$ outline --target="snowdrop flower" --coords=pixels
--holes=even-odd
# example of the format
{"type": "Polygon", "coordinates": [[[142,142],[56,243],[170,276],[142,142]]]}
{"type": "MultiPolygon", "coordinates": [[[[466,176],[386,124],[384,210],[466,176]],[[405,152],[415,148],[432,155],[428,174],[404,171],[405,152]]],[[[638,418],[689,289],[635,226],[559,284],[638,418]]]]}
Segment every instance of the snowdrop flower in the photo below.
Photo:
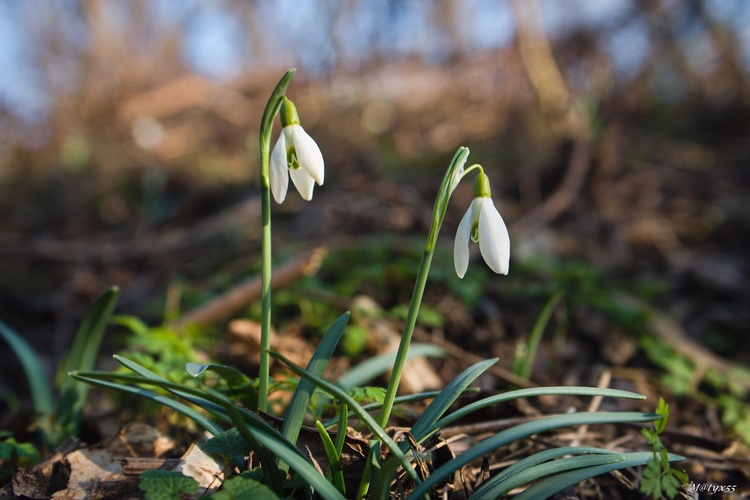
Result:
{"type": "Polygon", "coordinates": [[[467,270],[469,261],[469,240],[479,243],[481,255],[487,264],[494,272],[504,275],[508,273],[510,252],[510,244],[508,231],[503,220],[492,201],[488,177],[482,172],[477,177],[475,183],[475,197],[466,213],[459,224],[454,244],[454,263],[456,272],[459,278],[463,278],[467,270]]]}
{"type": "Polygon", "coordinates": [[[324,181],[324,162],[323,157],[316,143],[301,127],[295,106],[290,100],[284,97],[281,109],[281,114],[282,131],[272,151],[269,169],[271,190],[277,203],[281,204],[285,199],[288,187],[288,180],[290,176],[301,197],[308,201],[312,199],[314,184],[322,185],[324,181]]]}

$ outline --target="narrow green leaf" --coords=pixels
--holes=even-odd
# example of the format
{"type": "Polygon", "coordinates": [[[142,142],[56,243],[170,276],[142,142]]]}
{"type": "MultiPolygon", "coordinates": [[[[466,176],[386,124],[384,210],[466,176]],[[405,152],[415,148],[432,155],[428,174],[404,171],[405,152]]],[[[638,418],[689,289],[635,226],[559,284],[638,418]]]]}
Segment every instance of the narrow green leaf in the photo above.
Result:
{"type": "MultiPolygon", "coordinates": [[[[305,379],[299,382],[287,410],[281,432],[290,442],[296,443],[310,400],[315,389],[315,384],[305,379]]],[[[317,377],[321,376],[341,337],[343,331],[349,319],[350,313],[346,312],[339,317],[329,328],[318,345],[307,366],[307,372],[317,377]]]]}
{"type": "MultiPolygon", "coordinates": [[[[346,437],[346,431],[348,427],[348,420],[349,416],[348,407],[345,403],[341,403],[338,424],[338,430],[337,437],[335,445],[337,456],[340,456],[342,452],[346,437]]],[[[328,428],[325,425],[324,428],[328,428]]]]}
{"type": "Polygon", "coordinates": [[[563,292],[558,292],[552,295],[537,318],[530,334],[527,342],[524,356],[520,361],[518,369],[516,373],[525,379],[529,379],[538,348],[541,340],[542,335],[548,323],[555,308],[563,296],[563,292]]]}
{"type": "Polygon", "coordinates": [[[541,451],[525,458],[511,465],[495,476],[480,486],[474,493],[471,498],[482,493],[486,490],[493,488],[498,484],[513,476],[522,472],[527,469],[554,459],[567,455],[594,454],[609,454],[613,451],[594,447],[560,447],[541,451]]]}
{"type": "Polygon", "coordinates": [[[245,385],[252,382],[250,378],[234,367],[222,364],[208,363],[210,364],[202,364],[193,362],[189,362],[185,364],[185,369],[188,374],[195,378],[199,377],[207,371],[211,371],[216,373],[226,381],[230,386],[245,385]]]}
{"type": "Polygon", "coordinates": [[[645,396],[629,391],[605,388],[566,386],[554,386],[552,387],[543,387],[529,388],[511,391],[501,394],[488,397],[462,407],[449,415],[439,420],[430,428],[418,435],[413,434],[416,439],[420,440],[458,420],[474,412],[492,405],[516,399],[539,396],[552,395],[601,396],[631,399],[645,399],[645,396]]]}
{"type": "MultiPolygon", "coordinates": [[[[112,315],[119,295],[118,287],[112,287],[98,298],[86,314],[76,334],[64,370],[64,374],[77,370],[89,370],[93,368],[96,360],[106,327],[112,315]]],[[[88,386],[67,377],[62,381],[58,420],[64,435],[78,435],[83,409],[88,392],[88,386]]]]}
{"type": "MultiPolygon", "coordinates": [[[[419,393],[395,397],[394,403],[398,404],[424,400],[437,397],[442,391],[427,391],[419,393]]],[[[362,409],[368,412],[382,408],[382,403],[375,402],[366,405],[362,405],[362,409]]],[[[337,425],[338,419],[332,419],[324,424],[327,429],[337,425]]],[[[468,390],[464,391],[464,395],[468,393],[478,392],[472,388],[468,390]]],[[[349,417],[355,416],[354,412],[348,412],[349,417]]]]}
{"type": "MultiPolygon", "coordinates": [[[[393,351],[372,357],[350,369],[346,372],[336,379],[336,384],[344,388],[349,388],[361,386],[392,369],[396,356],[396,351],[393,351]]],[[[445,350],[432,344],[419,343],[415,343],[410,346],[407,359],[418,357],[445,357],[445,350]]]]}
{"type": "Polygon", "coordinates": [[[501,497],[516,488],[543,477],[550,475],[581,468],[620,462],[625,459],[623,454],[612,452],[602,454],[578,456],[560,459],[525,468],[514,475],[498,482],[488,483],[486,488],[484,484],[469,498],[472,500],[493,500],[501,497]]]}
{"type": "MultiPolygon", "coordinates": [[[[253,432],[250,426],[246,424],[237,407],[232,402],[228,402],[224,405],[228,415],[234,424],[236,429],[249,446],[255,453],[262,469],[264,473],[264,477],[274,491],[281,492],[282,490],[283,478],[287,475],[280,470],[276,464],[275,457],[270,454],[268,449],[261,445],[257,438],[260,436],[272,436],[261,432],[253,432]]],[[[282,439],[276,443],[281,446],[288,446],[282,439]]]]}
{"type": "Polygon", "coordinates": [[[35,351],[27,341],[0,320],[0,336],[10,347],[19,361],[26,376],[28,383],[35,412],[45,419],[49,418],[53,412],[53,399],[50,385],[45,375],[45,371],[41,362],[35,351]]]}
{"type": "Polygon", "coordinates": [[[396,459],[391,457],[387,459],[377,467],[372,469],[372,476],[370,489],[369,491],[371,500],[389,500],[394,497],[391,494],[391,484],[398,468],[400,464],[396,459]]]}
{"type": "MultiPolygon", "coordinates": [[[[635,452],[624,454],[624,460],[614,463],[593,466],[561,473],[544,479],[534,484],[520,494],[515,497],[516,500],[531,500],[544,499],[549,497],[568,487],[590,478],[606,473],[630,467],[639,466],[643,465],[649,462],[652,457],[652,452],[635,452]]],[[[683,457],[675,455],[670,455],[670,461],[676,461],[683,460],[683,457]]]]}
{"type": "Polygon", "coordinates": [[[238,407],[228,408],[230,415],[239,423],[238,428],[243,437],[249,437],[285,462],[293,469],[324,498],[333,500],[344,499],[343,495],[329,482],[323,477],[301,452],[281,437],[268,434],[246,425],[242,421],[237,419],[238,407]]]}
{"type": "Polygon", "coordinates": [[[488,454],[496,449],[528,436],[561,427],[591,424],[608,423],[642,422],[653,421],[658,418],[657,414],[634,412],[581,412],[568,414],[545,417],[510,428],[480,442],[462,454],[446,463],[433,472],[425,481],[414,489],[411,495],[417,498],[428,493],[432,487],[438,486],[457,470],[474,460],[488,454]]]}
{"type": "Polygon", "coordinates": [[[476,363],[465,370],[449,383],[424,411],[420,417],[416,420],[410,432],[414,438],[418,441],[426,437],[426,433],[443,415],[470,384],[476,380],[481,374],[498,361],[497,357],[476,363]]]}
{"type": "MultiPolygon", "coordinates": [[[[329,472],[333,480],[333,483],[340,492],[345,495],[346,493],[346,488],[342,469],[340,461],[340,456],[329,434],[321,422],[317,419],[316,424],[329,464],[329,472]]],[[[340,432],[341,433],[345,434],[345,430],[340,432]]]]}
{"type": "MultiPolygon", "coordinates": [[[[222,394],[210,389],[199,389],[182,385],[158,378],[146,378],[138,375],[104,372],[82,372],[73,374],[80,379],[86,379],[91,383],[101,384],[114,381],[136,384],[154,385],[178,393],[196,397],[224,408],[224,416],[232,421],[242,435],[254,448],[260,454],[265,454],[264,448],[283,460],[293,468],[325,498],[343,498],[335,487],[325,480],[300,451],[274,428],[246,409],[238,407],[228,398],[222,394]]],[[[132,362],[120,357],[119,361],[125,365],[147,374],[152,373],[132,362]]],[[[276,466],[270,457],[265,460],[270,481],[276,466]]],[[[174,408],[180,408],[180,404],[168,398],[163,398],[160,402],[174,408]]],[[[120,390],[137,390],[131,387],[112,384],[113,388],[120,390]]],[[[149,377],[156,377],[153,373],[149,377]]]]}
{"type": "Polygon", "coordinates": [[[238,398],[253,411],[257,411],[257,400],[258,396],[255,381],[251,379],[239,370],[231,366],[213,363],[207,364],[202,364],[191,362],[185,364],[186,372],[193,377],[199,377],[208,371],[214,372],[226,382],[228,389],[224,392],[229,396],[238,398]]]}
{"type": "Polygon", "coordinates": [[[202,414],[184,404],[163,395],[160,395],[142,388],[118,383],[100,379],[95,376],[91,377],[86,375],[85,372],[73,372],[69,375],[76,379],[89,384],[139,396],[163,405],[176,411],[191,419],[198,425],[210,433],[215,435],[222,432],[222,428],[207,418],[202,414]]]}
{"type": "MultiPolygon", "coordinates": [[[[201,407],[213,414],[227,419],[226,405],[235,406],[232,400],[219,392],[205,388],[201,389],[183,385],[160,378],[147,378],[136,375],[110,372],[90,371],[88,372],[73,372],[74,376],[92,380],[118,382],[128,384],[138,384],[153,385],[167,390],[192,402],[197,401],[203,403],[201,407]],[[224,409],[221,412],[217,411],[217,406],[224,409]]],[[[244,408],[237,408],[245,422],[262,432],[270,434],[285,441],[278,431],[255,414],[244,408]]],[[[293,444],[287,442],[292,448],[293,444]]]]}
{"type": "MultiPolygon", "coordinates": [[[[118,355],[113,355],[113,359],[126,368],[132,371],[144,379],[154,382],[153,384],[166,390],[177,396],[187,400],[196,405],[214,414],[220,414],[226,416],[222,406],[214,402],[210,402],[201,396],[197,395],[203,393],[192,391],[186,392],[187,387],[181,384],[177,384],[170,381],[133,361],[118,355]],[[159,385],[163,382],[166,384],[159,385]]],[[[92,372],[96,375],[102,376],[100,372],[92,372]]],[[[143,383],[141,381],[133,383],[143,383]]]]}
{"type": "Polygon", "coordinates": [[[339,387],[321,378],[313,376],[289,360],[279,353],[273,351],[269,351],[270,355],[276,358],[282,362],[290,369],[299,376],[311,381],[324,391],[329,393],[340,401],[347,404],[352,410],[382,442],[386,444],[391,452],[397,457],[407,473],[411,476],[414,481],[418,483],[419,479],[409,461],[396,443],[374,419],[345,391],[339,387]]]}

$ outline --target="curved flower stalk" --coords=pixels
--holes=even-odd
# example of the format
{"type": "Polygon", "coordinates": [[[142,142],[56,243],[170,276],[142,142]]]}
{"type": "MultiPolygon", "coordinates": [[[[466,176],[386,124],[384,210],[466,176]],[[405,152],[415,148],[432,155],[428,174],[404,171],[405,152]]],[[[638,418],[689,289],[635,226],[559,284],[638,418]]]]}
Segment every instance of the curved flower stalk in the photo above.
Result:
{"type": "Polygon", "coordinates": [[[315,142],[305,131],[300,124],[296,108],[288,98],[284,97],[281,106],[281,113],[282,131],[273,149],[270,160],[270,181],[272,193],[277,203],[281,204],[285,199],[288,187],[288,180],[290,176],[301,197],[308,201],[312,199],[314,184],[322,185],[324,181],[324,161],[320,150],[315,142]]]}
{"type": "Polygon", "coordinates": [[[272,271],[271,252],[271,201],[270,172],[271,138],[274,120],[282,105],[287,87],[297,71],[292,67],[282,77],[270,96],[263,113],[261,121],[259,140],[260,158],[261,214],[262,227],[261,242],[262,265],[261,270],[262,290],[261,339],[259,363],[258,410],[267,411],[267,400],[269,389],[269,374],[270,360],[268,352],[270,348],[271,300],[271,275],[272,271]]]}
{"type": "Polygon", "coordinates": [[[481,255],[489,267],[496,273],[506,275],[509,269],[510,243],[507,227],[492,201],[489,180],[486,174],[480,172],[475,181],[475,197],[458,227],[454,244],[454,263],[456,272],[459,278],[463,278],[468,268],[469,260],[469,240],[479,244],[481,255]]]}
{"type": "Polygon", "coordinates": [[[434,208],[432,221],[425,245],[412,296],[399,346],[380,414],[378,423],[382,426],[386,426],[391,412],[415,326],[436,245],[437,245],[438,234],[446,213],[451,194],[462,178],[470,169],[464,169],[469,153],[468,147],[460,147],[456,152],[447,170],[439,189],[434,208]]]}

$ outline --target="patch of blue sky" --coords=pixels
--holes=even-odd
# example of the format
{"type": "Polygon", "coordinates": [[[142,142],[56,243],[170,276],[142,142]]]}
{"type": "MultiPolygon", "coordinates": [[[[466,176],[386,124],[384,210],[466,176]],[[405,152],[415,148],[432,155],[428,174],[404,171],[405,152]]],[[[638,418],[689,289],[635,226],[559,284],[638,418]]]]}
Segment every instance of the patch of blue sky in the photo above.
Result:
{"type": "Polygon", "coordinates": [[[192,16],[186,31],[182,49],[183,56],[187,64],[199,73],[219,79],[230,78],[237,75],[244,69],[245,61],[244,51],[246,46],[243,35],[241,21],[228,12],[214,4],[208,4],[202,7],[196,15],[192,16]]]}
{"type": "Polygon", "coordinates": [[[750,65],[750,2],[746,1],[728,0],[705,0],[707,10],[717,21],[727,24],[733,28],[734,35],[738,37],[741,62],[746,68],[750,65]]]}
{"type": "Polygon", "coordinates": [[[539,0],[539,9],[545,31],[549,36],[553,37],[582,26],[587,27],[599,27],[608,23],[619,16],[632,7],[632,0],[539,0]]]}
{"type": "Polygon", "coordinates": [[[470,0],[462,2],[457,4],[458,27],[458,33],[467,51],[484,50],[505,46],[513,40],[515,29],[515,21],[509,3],[492,0],[470,0]]]}
{"type": "Polygon", "coordinates": [[[28,54],[25,54],[27,40],[21,30],[22,24],[20,19],[21,15],[19,9],[6,2],[0,2],[0,69],[0,100],[4,101],[14,113],[25,121],[36,122],[43,120],[46,116],[49,104],[49,98],[42,84],[42,76],[39,70],[29,63],[28,54]]]}
{"type": "Polygon", "coordinates": [[[611,31],[610,36],[604,40],[604,44],[611,58],[614,71],[619,78],[626,80],[637,75],[647,60],[651,49],[651,43],[648,34],[647,27],[642,20],[636,19],[623,26],[611,31]]]}

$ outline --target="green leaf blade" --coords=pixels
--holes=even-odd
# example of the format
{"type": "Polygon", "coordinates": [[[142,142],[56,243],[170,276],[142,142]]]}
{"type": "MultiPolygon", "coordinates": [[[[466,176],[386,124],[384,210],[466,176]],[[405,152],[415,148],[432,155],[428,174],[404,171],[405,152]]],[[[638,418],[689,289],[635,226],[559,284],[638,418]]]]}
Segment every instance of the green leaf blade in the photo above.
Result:
{"type": "Polygon", "coordinates": [[[426,436],[474,412],[492,405],[516,399],[541,396],[558,395],[596,396],[632,399],[646,399],[641,395],[633,392],[615,389],[577,386],[559,386],[555,387],[539,387],[516,390],[488,397],[465,406],[447,416],[440,419],[427,431],[422,434],[426,436]]]}
{"type": "Polygon", "coordinates": [[[346,404],[367,426],[377,437],[381,441],[388,447],[390,451],[400,462],[406,471],[415,482],[419,482],[419,478],[405,455],[398,445],[386,432],[346,391],[335,385],[321,378],[313,376],[300,367],[295,364],[279,353],[272,351],[268,351],[271,355],[283,363],[297,375],[311,381],[322,389],[346,404]]]}
{"type": "MultiPolygon", "coordinates": [[[[306,414],[311,397],[316,387],[314,383],[306,379],[299,382],[287,409],[287,413],[281,428],[282,435],[292,442],[296,442],[306,414]]],[[[324,335],[314,353],[307,366],[307,371],[317,377],[321,376],[341,337],[344,329],[349,319],[350,313],[346,312],[335,321],[324,335]]]]}
{"type": "Polygon", "coordinates": [[[502,481],[496,482],[485,488],[478,489],[469,499],[473,500],[492,500],[500,497],[518,487],[546,476],[572,470],[601,465],[618,463],[625,459],[624,455],[613,452],[600,454],[569,457],[544,463],[524,469],[502,481]]]}
{"type": "MultiPolygon", "coordinates": [[[[516,500],[531,500],[547,498],[568,487],[590,478],[616,470],[643,465],[644,465],[653,457],[651,452],[624,453],[625,459],[619,462],[582,468],[554,475],[544,479],[532,485],[516,497],[516,500]]],[[[675,462],[684,458],[674,455],[670,455],[670,460],[675,462]]]]}
{"type": "MultiPolygon", "coordinates": [[[[320,435],[329,464],[329,473],[333,479],[333,483],[340,492],[345,495],[346,493],[346,488],[343,473],[340,462],[340,455],[336,447],[327,431],[321,422],[317,419],[316,423],[316,427],[320,435]]],[[[345,431],[340,432],[345,434],[345,431]]]]}
{"type": "MultiPolygon", "coordinates": [[[[575,413],[545,417],[507,429],[478,443],[473,447],[457,457],[447,462],[436,470],[421,484],[412,493],[416,498],[428,493],[432,487],[437,486],[454,472],[474,460],[482,457],[500,447],[531,435],[562,427],[588,424],[609,423],[643,422],[654,421],[658,416],[650,413],[630,412],[581,412],[575,413]]],[[[649,452],[649,457],[653,456],[649,452]]]]}
{"type": "Polygon", "coordinates": [[[439,396],[434,399],[417,420],[412,427],[411,432],[412,436],[418,441],[426,437],[429,430],[442,416],[470,384],[492,365],[498,361],[497,357],[476,363],[465,370],[450,382],[444,389],[439,396]]]}
{"type": "Polygon", "coordinates": [[[45,375],[42,363],[36,352],[26,340],[9,327],[0,321],[0,336],[10,347],[19,361],[26,376],[29,386],[33,405],[36,413],[46,418],[50,417],[53,412],[53,400],[51,387],[45,375]]]}
{"type": "MultiPolygon", "coordinates": [[[[119,291],[118,287],[112,287],[99,297],[91,307],[84,318],[76,334],[64,370],[64,374],[77,370],[89,370],[94,367],[104,335],[105,329],[111,318],[119,296],[119,291]]],[[[88,392],[88,386],[66,376],[62,383],[58,417],[62,436],[78,435],[80,428],[83,409],[88,392]]]]}

